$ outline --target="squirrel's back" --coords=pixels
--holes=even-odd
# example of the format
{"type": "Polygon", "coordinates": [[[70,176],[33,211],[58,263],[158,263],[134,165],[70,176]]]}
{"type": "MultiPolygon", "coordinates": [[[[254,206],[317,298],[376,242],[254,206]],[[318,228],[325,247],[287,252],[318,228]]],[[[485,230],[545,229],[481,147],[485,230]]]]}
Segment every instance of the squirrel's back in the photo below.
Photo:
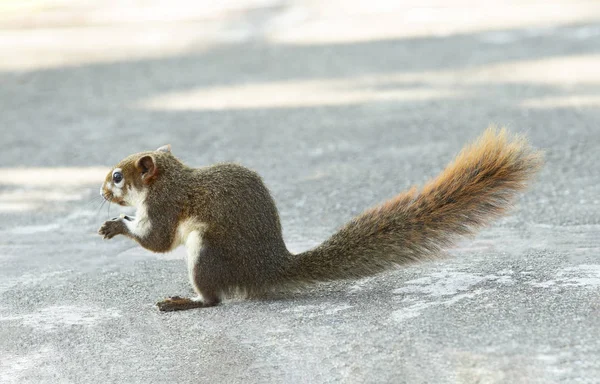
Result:
{"type": "Polygon", "coordinates": [[[203,198],[191,197],[187,216],[208,224],[203,234],[202,241],[205,254],[200,261],[205,269],[210,271],[210,279],[226,293],[239,290],[251,295],[259,294],[283,283],[283,269],[292,255],[288,252],[283,239],[280,221],[276,205],[262,179],[256,172],[235,163],[222,163],[194,170],[193,184],[185,186],[194,196],[194,191],[201,191],[203,198]]]}

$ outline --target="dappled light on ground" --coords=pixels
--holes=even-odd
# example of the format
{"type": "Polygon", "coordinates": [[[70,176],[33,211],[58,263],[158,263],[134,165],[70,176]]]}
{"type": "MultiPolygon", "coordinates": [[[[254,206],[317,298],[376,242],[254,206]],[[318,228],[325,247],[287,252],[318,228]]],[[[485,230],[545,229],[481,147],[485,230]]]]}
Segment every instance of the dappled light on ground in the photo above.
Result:
{"type": "Polygon", "coordinates": [[[493,85],[552,86],[565,95],[523,100],[519,105],[526,107],[560,106],[565,107],[576,105],[579,101],[587,106],[597,104],[598,98],[593,95],[569,96],[570,87],[584,83],[588,86],[600,85],[600,55],[593,54],[567,57],[556,57],[528,60],[513,60],[461,69],[445,69],[434,71],[417,71],[357,76],[340,79],[325,79],[301,81],[274,81],[262,83],[245,83],[228,86],[215,86],[201,87],[144,98],[130,106],[137,108],[160,111],[250,109],[319,106],[332,105],[347,105],[380,101],[407,103],[443,99],[472,98],[479,92],[486,92],[480,87],[486,84],[493,85]]]}
{"type": "MultiPolygon", "coordinates": [[[[222,44],[260,42],[275,45],[316,46],[386,40],[404,40],[422,38],[441,38],[456,35],[479,34],[482,41],[499,45],[551,33],[554,29],[575,24],[592,23],[600,18],[600,3],[592,0],[563,0],[550,2],[536,0],[516,1],[456,1],[449,5],[445,0],[432,0],[421,2],[384,0],[370,1],[325,1],[285,2],[277,0],[181,1],[170,7],[160,0],[122,2],[115,0],[103,2],[76,0],[47,0],[19,1],[0,1],[0,71],[27,71],[95,63],[163,58],[188,52],[198,52],[222,44]]],[[[600,35],[599,29],[584,28],[568,38],[582,39],[600,35]]]]}
{"type": "Polygon", "coordinates": [[[95,186],[99,189],[108,169],[100,167],[75,167],[73,168],[0,168],[0,212],[18,212],[31,211],[39,209],[51,209],[56,204],[66,204],[81,200],[85,197],[89,197],[90,188],[95,186]]]}
{"type": "Polygon", "coordinates": [[[454,1],[450,4],[445,0],[434,0],[424,1],[417,5],[411,1],[380,0],[372,1],[326,1],[312,0],[301,6],[291,7],[281,17],[280,22],[274,22],[268,32],[268,38],[270,42],[301,44],[321,44],[371,40],[387,38],[399,38],[437,36],[499,30],[511,28],[535,28],[597,19],[600,15],[600,3],[592,0],[567,0],[549,2],[536,0],[522,1],[515,0],[503,1],[454,1]]]}
{"type": "MultiPolygon", "coordinates": [[[[151,26],[116,26],[109,28],[99,26],[85,28],[71,27],[3,30],[0,34],[0,66],[0,71],[22,72],[74,66],[95,63],[108,63],[116,61],[128,61],[166,57],[186,52],[198,38],[196,26],[188,24],[183,25],[151,26]]],[[[199,53],[203,48],[198,45],[194,49],[199,53]]]]}
{"type": "Polygon", "coordinates": [[[521,104],[522,107],[531,108],[549,109],[556,108],[572,108],[576,109],[583,108],[594,108],[600,107],[600,96],[594,95],[583,95],[576,94],[562,97],[543,97],[524,100],[521,104]]]}
{"type": "Polygon", "coordinates": [[[245,84],[226,87],[212,87],[202,88],[181,92],[170,93],[140,101],[135,105],[145,109],[158,110],[205,110],[266,108],[299,107],[326,105],[343,105],[363,103],[374,101],[386,101],[409,102],[461,97],[463,93],[459,90],[442,87],[416,87],[408,85],[381,89],[382,81],[375,78],[362,80],[361,79],[306,81],[279,82],[262,84],[245,84]]]}
{"type": "Polygon", "coordinates": [[[462,73],[466,76],[471,71],[471,76],[464,78],[468,82],[485,82],[490,81],[495,82],[531,84],[544,84],[560,86],[564,86],[584,84],[589,85],[600,85],[600,55],[596,54],[567,56],[515,61],[507,61],[502,63],[470,69],[462,73]]]}

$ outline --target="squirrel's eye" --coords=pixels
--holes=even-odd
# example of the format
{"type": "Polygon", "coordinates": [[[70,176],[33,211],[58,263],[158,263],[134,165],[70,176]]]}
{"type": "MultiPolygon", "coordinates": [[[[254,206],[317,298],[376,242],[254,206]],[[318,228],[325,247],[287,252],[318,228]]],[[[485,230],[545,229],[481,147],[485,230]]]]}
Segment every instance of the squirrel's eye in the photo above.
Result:
{"type": "Polygon", "coordinates": [[[113,181],[115,184],[119,184],[123,179],[123,176],[121,172],[114,172],[112,178],[113,176],[113,181]]]}

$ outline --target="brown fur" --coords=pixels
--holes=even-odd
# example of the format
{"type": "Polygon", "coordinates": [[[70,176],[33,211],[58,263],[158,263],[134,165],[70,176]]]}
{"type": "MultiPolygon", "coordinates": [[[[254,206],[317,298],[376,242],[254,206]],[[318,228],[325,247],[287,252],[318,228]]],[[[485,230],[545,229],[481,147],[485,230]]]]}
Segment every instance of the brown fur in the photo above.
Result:
{"type": "MultiPolygon", "coordinates": [[[[241,290],[251,295],[256,295],[276,287],[301,285],[314,282],[368,276],[401,264],[435,258],[443,248],[453,244],[459,236],[472,234],[478,229],[503,214],[543,164],[541,154],[530,147],[523,137],[512,137],[503,129],[499,131],[490,128],[475,143],[466,147],[442,173],[419,190],[415,187],[358,216],[320,246],[298,255],[289,253],[283,241],[278,213],[270,194],[258,174],[239,165],[223,164],[197,169],[186,167],[169,152],[157,151],[132,155],[120,162],[126,181],[123,191],[134,189],[147,191],[146,204],[153,229],[143,238],[130,234],[120,219],[106,222],[99,232],[107,237],[122,234],[133,238],[146,248],[156,252],[165,252],[177,245],[177,229],[179,224],[191,218],[202,231],[202,248],[193,272],[193,288],[205,298],[205,306],[217,304],[221,297],[241,290]],[[144,180],[144,169],[137,164],[143,157],[150,157],[157,173],[151,180],[144,180]]],[[[201,306],[180,299],[161,302],[165,310],[185,309],[201,306]]]]}

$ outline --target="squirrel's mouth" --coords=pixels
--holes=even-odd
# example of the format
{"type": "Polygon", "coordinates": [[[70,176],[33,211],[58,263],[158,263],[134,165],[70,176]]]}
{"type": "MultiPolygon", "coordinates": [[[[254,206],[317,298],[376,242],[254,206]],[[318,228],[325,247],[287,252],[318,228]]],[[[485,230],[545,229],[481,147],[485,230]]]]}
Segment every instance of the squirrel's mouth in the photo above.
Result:
{"type": "Polygon", "coordinates": [[[103,191],[102,196],[104,199],[110,203],[114,203],[122,206],[126,206],[127,205],[122,198],[117,198],[112,192],[108,191],[103,191]]]}

